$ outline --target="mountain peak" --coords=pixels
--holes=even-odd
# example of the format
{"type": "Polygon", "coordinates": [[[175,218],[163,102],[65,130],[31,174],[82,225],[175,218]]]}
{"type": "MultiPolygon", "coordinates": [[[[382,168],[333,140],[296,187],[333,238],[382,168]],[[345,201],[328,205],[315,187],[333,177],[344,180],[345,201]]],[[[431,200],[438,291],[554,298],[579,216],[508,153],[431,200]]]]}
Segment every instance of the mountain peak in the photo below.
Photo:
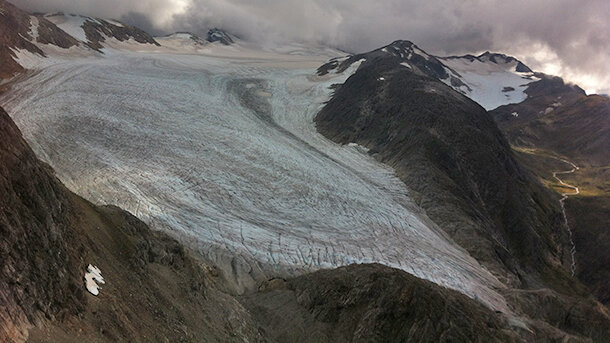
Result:
{"type": "Polygon", "coordinates": [[[199,36],[191,32],[185,31],[179,31],[172,34],[165,36],[165,38],[175,38],[188,40],[192,40],[195,44],[196,45],[204,45],[208,43],[207,41],[203,39],[199,36]]]}
{"type": "Polygon", "coordinates": [[[217,28],[213,28],[208,31],[207,36],[207,41],[212,42],[219,42],[225,45],[230,45],[234,43],[234,39],[233,38],[230,34],[223,30],[217,28]]]}
{"type": "Polygon", "coordinates": [[[494,53],[487,51],[486,52],[476,57],[479,61],[484,62],[489,61],[498,64],[506,64],[515,62],[517,63],[516,70],[518,72],[524,72],[529,73],[533,71],[523,63],[514,57],[510,56],[500,53],[494,53]]]}

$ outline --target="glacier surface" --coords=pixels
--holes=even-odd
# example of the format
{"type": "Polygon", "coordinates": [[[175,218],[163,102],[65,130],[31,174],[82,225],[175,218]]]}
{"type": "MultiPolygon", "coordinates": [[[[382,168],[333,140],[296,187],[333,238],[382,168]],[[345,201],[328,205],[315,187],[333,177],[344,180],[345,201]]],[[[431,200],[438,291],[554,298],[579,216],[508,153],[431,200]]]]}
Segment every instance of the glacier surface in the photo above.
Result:
{"type": "Polygon", "coordinates": [[[411,200],[408,190],[389,167],[381,164],[356,145],[337,145],[316,132],[313,118],[330,95],[329,85],[343,82],[354,70],[317,77],[315,71],[327,58],[290,53],[241,51],[239,47],[214,47],[206,53],[188,54],[154,52],[116,51],[104,57],[59,59],[20,81],[0,99],[40,158],[52,165],[60,179],[73,191],[95,203],[117,205],[131,212],[156,229],[166,231],[182,241],[206,251],[226,252],[258,261],[273,268],[284,266],[306,270],[339,266],[353,263],[376,262],[399,268],[479,300],[494,309],[510,312],[496,289],[504,286],[467,253],[448,238],[411,200]]]}

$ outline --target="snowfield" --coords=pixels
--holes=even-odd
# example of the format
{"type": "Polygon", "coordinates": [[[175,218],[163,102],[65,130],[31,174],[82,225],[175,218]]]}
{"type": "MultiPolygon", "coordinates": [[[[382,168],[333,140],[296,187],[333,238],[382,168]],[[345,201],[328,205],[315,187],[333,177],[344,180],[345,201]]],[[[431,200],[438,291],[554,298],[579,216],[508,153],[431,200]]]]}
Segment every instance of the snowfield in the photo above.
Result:
{"type": "Polygon", "coordinates": [[[98,22],[96,20],[91,18],[78,15],[68,14],[65,15],[61,14],[53,14],[51,15],[46,15],[45,18],[52,22],[56,25],[62,30],[71,36],[82,42],[88,42],[84,29],[82,27],[86,21],[98,22]]]}
{"type": "Polygon", "coordinates": [[[465,58],[442,58],[442,63],[449,67],[447,72],[463,82],[467,86],[452,86],[449,78],[442,81],[473,100],[489,111],[503,105],[523,102],[527,97],[525,91],[528,87],[530,83],[541,80],[529,72],[517,72],[517,61],[506,63],[501,62],[497,63],[489,61],[469,60],[465,58]],[[458,74],[453,73],[455,70],[458,74]]]}
{"type": "Polygon", "coordinates": [[[155,229],[163,230],[212,258],[226,254],[257,262],[272,271],[309,270],[365,262],[377,262],[405,270],[417,276],[459,291],[497,310],[509,312],[504,300],[495,289],[505,287],[475,260],[443,234],[410,199],[408,190],[391,169],[366,154],[366,149],[353,144],[339,146],[317,133],[312,119],[330,95],[329,85],[342,82],[355,70],[317,77],[315,71],[327,58],[302,53],[255,51],[233,46],[223,48],[215,44],[199,54],[116,51],[101,58],[58,59],[21,81],[0,99],[40,158],[52,165],[60,179],[71,189],[94,203],[118,205],[136,215],[155,229]]]}

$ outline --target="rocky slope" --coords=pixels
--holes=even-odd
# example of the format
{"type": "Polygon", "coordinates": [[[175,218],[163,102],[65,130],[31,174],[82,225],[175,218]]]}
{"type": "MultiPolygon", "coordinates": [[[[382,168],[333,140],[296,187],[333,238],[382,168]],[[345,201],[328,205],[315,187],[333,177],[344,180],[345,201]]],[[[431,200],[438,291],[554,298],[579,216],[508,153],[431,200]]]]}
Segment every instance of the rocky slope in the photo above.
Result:
{"type": "Polygon", "coordinates": [[[30,42],[34,38],[30,34],[30,15],[5,1],[1,0],[0,3],[0,79],[11,77],[17,73],[24,71],[24,68],[14,60],[15,54],[14,49],[23,49],[41,55],[45,55],[38,47],[30,42]]]}
{"type": "Polygon", "coordinates": [[[577,163],[586,164],[594,166],[605,166],[610,165],[610,154],[607,149],[610,145],[610,98],[597,95],[587,95],[578,87],[565,84],[561,78],[545,76],[543,80],[532,84],[528,89],[528,99],[518,104],[502,106],[490,112],[510,142],[515,146],[542,149],[552,151],[577,163]]]}
{"type": "Polygon", "coordinates": [[[502,106],[490,112],[512,145],[519,151],[520,159],[546,183],[560,192],[566,191],[552,177],[554,171],[569,170],[570,166],[560,160],[568,160],[581,167],[574,174],[564,175],[569,183],[579,187],[580,195],[572,196],[565,201],[568,219],[573,232],[576,251],[576,276],[588,285],[603,303],[609,305],[608,288],[610,270],[607,261],[610,256],[605,231],[610,225],[609,205],[610,185],[610,153],[608,149],[610,145],[610,99],[597,95],[586,95],[584,91],[576,86],[566,84],[561,78],[541,75],[541,80],[531,84],[527,91],[529,98],[521,103],[502,106]]]}
{"type": "MultiPolygon", "coordinates": [[[[54,177],[51,169],[37,160],[8,115],[0,109],[0,186],[3,195],[0,199],[0,271],[0,342],[19,342],[24,340],[30,331],[30,341],[145,341],[149,339],[160,341],[169,337],[185,340],[199,336],[228,341],[242,323],[228,324],[228,316],[241,316],[244,311],[236,301],[225,295],[208,294],[205,289],[206,266],[193,258],[175,241],[163,235],[151,232],[143,223],[127,213],[113,207],[96,207],[71,193],[54,177]],[[99,267],[106,280],[97,298],[85,291],[83,276],[89,262],[99,267]]],[[[243,334],[256,339],[256,331],[248,332],[245,328],[243,334]]]]}
{"type": "Polygon", "coordinates": [[[540,285],[542,275],[557,277],[553,282],[566,286],[571,283],[559,265],[566,262],[565,248],[566,236],[560,222],[560,211],[552,195],[515,161],[509,146],[491,117],[478,105],[440,81],[445,70],[435,58],[427,58],[421,53],[406,59],[400,54],[384,53],[393,49],[422,51],[409,42],[399,41],[389,46],[354,58],[364,59],[357,72],[336,89],[334,96],[316,117],[318,131],[337,142],[344,144],[355,142],[370,149],[369,153],[396,169],[399,176],[419,196],[419,203],[437,223],[461,245],[506,283],[525,287],[540,285]]]}
{"type": "Polygon", "coordinates": [[[92,49],[99,51],[105,47],[104,44],[108,39],[115,39],[120,42],[131,40],[143,44],[148,44],[159,45],[152,36],[140,29],[117,21],[94,18],[71,14],[57,13],[43,16],[61,29],[67,32],[73,37],[92,49]]]}
{"type": "Polygon", "coordinates": [[[32,15],[16,7],[5,0],[0,0],[0,79],[6,79],[24,71],[24,67],[16,60],[18,51],[24,51],[41,56],[46,56],[45,47],[50,46],[65,49],[80,45],[99,51],[104,47],[104,43],[109,39],[115,39],[120,42],[131,40],[143,44],[159,45],[149,34],[135,27],[114,21],[59,13],[44,15],[40,14],[32,15]]]}

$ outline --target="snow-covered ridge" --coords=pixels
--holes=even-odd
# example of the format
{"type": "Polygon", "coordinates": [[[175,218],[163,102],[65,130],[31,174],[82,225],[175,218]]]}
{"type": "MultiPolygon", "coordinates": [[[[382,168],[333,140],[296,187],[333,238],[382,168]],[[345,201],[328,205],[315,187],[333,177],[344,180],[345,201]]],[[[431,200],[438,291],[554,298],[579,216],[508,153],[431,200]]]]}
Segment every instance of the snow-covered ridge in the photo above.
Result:
{"type": "Polygon", "coordinates": [[[501,54],[494,54],[487,52],[477,57],[470,55],[454,57],[439,58],[446,67],[449,77],[440,80],[478,103],[486,109],[490,110],[506,104],[523,102],[527,97],[525,91],[530,83],[539,80],[529,68],[515,58],[501,54]]]}
{"type": "Polygon", "coordinates": [[[487,52],[478,56],[471,55],[443,57],[434,56],[427,53],[411,42],[399,40],[379,49],[366,53],[353,55],[332,59],[317,70],[320,75],[330,72],[341,73],[354,63],[363,59],[384,58],[379,54],[384,54],[396,60],[397,64],[406,67],[406,71],[430,76],[439,80],[478,103],[486,109],[490,110],[502,105],[523,102],[527,97],[525,91],[530,83],[540,80],[531,69],[515,58],[507,55],[487,52]]]}

